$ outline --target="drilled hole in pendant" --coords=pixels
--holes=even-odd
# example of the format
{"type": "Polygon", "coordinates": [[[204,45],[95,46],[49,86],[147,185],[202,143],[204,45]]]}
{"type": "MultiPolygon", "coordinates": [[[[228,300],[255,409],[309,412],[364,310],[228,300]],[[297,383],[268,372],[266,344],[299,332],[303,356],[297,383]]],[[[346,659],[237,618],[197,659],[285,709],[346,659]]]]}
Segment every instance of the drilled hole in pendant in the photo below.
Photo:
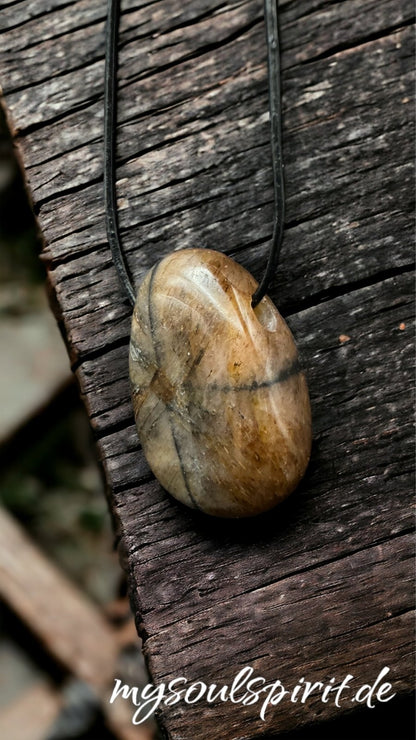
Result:
{"type": "Polygon", "coordinates": [[[271,333],[276,331],[278,324],[278,317],[277,310],[272,302],[265,296],[253,310],[257,319],[264,329],[271,333]]]}

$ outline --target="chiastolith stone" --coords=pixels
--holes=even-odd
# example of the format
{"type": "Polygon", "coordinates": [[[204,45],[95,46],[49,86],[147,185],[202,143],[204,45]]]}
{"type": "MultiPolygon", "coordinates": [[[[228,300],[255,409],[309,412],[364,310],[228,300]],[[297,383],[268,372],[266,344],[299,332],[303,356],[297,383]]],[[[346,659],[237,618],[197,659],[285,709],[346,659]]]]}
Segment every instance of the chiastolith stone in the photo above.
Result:
{"type": "Polygon", "coordinates": [[[130,350],[130,373],[134,411],[139,437],[149,465],[163,487],[186,505],[220,517],[245,517],[268,510],[289,495],[298,484],[308,464],[311,444],[311,418],[308,392],[291,332],[271,300],[265,296],[254,310],[250,301],[258,283],[244,268],[220,252],[202,249],[188,249],[171,253],[148,272],[139,290],[133,316],[130,350]]]}

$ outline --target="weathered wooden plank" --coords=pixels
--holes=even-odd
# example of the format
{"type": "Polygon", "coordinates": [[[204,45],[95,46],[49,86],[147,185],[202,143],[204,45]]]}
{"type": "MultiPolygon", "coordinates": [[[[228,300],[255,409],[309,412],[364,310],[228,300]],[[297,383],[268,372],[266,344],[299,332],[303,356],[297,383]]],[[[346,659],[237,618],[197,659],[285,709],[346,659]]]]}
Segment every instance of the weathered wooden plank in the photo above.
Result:
{"type": "MultiPolygon", "coordinates": [[[[399,690],[408,688],[407,677],[412,670],[411,622],[414,617],[413,600],[406,575],[412,556],[411,537],[404,537],[399,549],[396,542],[362,551],[348,558],[232,598],[232,604],[225,600],[214,612],[202,609],[197,615],[175,624],[175,641],[169,627],[148,640],[146,649],[151,657],[150,666],[159,665],[158,682],[170,678],[170,673],[161,667],[161,659],[168,643],[175,655],[177,675],[186,676],[190,682],[202,680],[206,683],[230,684],[240,668],[246,665],[253,666],[257,675],[266,677],[268,685],[279,679],[287,689],[293,689],[303,675],[309,682],[320,681],[325,683],[335,676],[338,684],[349,673],[354,674],[356,688],[365,683],[372,683],[384,667],[393,664],[391,679],[399,690]],[[380,621],[389,634],[394,635],[394,650],[380,638],[380,621]],[[331,667],[328,673],[328,655],[331,655],[331,667]]],[[[317,696],[305,703],[302,713],[297,705],[270,707],[263,721],[259,716],[260,701],[255,712],[252,706],[234,705],[227,710],[227,720],[238,733],[238,738],[254,738],[277,726],[281,731],[331,716],[334,710],[317,696]]],[[[173,735],[191,737],[194,708],[176,706],[162,710],[173,735]]],[[[229,737],[218,724],[220,710],[201,701],[199,721],[203,724],[205,737],[220,738],[229,737]]]]}
{"type": "MultiPolygon", "coordinates": [[[[103,711],[114,734],[119,740],[151,740],[151,729],[147,724],[138,729],[131,726],[129,709],[121,700],[109,704],[122,636],[111,629],[97,608],[50,562],[29,539],[21,528],[4,509],[0,509],[0,596],[36,636],[54,659],[70,673],[89,684],[103,704],[103,711]]],[[[29,690],[4,712],[0,714],[0,725],[1,737],[44,738],[63,703],[62,696],[48,687],[41,684],[29,690]],[[23,723],[18,723],[19,712],[23,719],[23,723]]]]}
{"type": "MultiPolygon", "coordinates": [[[[331,98],[342,91],[329,116],[321,123],[322,100],[310,92],[309,102],[293,108],[293,133],[287,135],[288,227],[275,294],[286,313],[335,285],[341,285],[413,263],[411,204],[409,189],[411,170],[407,157],[407,142],[411,125],[410,110],[399,84],[409,85],[411,77],[410,32],[403,31],[402,48],[397,50],[397,39],[374,43],[354,53],[354,66],[347,55],[328,71],[325,79],[335,76],[328,89],[331,98]],[[360,80],[369,63],[374,63],[374,78],[357,110],[354,105],[360,80]],[[385,104],[386,83],[396,91],[390,106],[385,104]],[[311,254],[314,269],[304,273],[306,255],[311,254]],[[401,55],[403,48],[406,75],[402,76],[401,55]],[[348,93],[342,82],[353,77],[348,93]],[[392,219],[391,192],[395,194],[392,219]],[[385,156],[388,150],[394,157],[394,162],[385,156]],[[380,192],[380,180],[386,185],[380,192]],[[322,144],[316,148],[317,137],[322,144]]],[[[131,263],[136,279],[152,264],[156,249],[161,256],[174,246],[225,244],[227,251],[238,252],[241,262],[258,274],[257,266],[265,253],[270,234],[272,197],[269,166],[267,120],[257,125],[244,133],[250,148],[238,153],[241,138],[234,125],[225,123],[223,113],[216,127],[228,131],[228,153],[219,155],[209,138],[207,153],[198,154],[203,142],[203,134],[151,152],[127,165],[120,186],[121,205],[129,203],[127,224],[121,211],[126,249],[135,253],[131,263]],[[234,212],[242,213],[236,231],[234,212]],[[261,132],[262,148],[256,146],[261,132]],[[182,168],[184,181],[177,182],[182,168]],[[158,176],[165,185],[158,189],[158,176]]],[[[82,360],[86,352],[95,351],[128,336],[129,314],[123,304],[105,243],[101,187],[98,183],[42,206],[42,221],[49,233],[54,256],[54,278],[72,321],[67,331],[77,351],[74,360],[82,360]],[[90,333],[84,319],[89,300],[93,301],[102,331],[98,334],[92,324],[90,333]],[[80,227],[85,207],[88,211],[88,229],[80,227]]],[[[307,72],[311,88],[325,74],[322,60],[322,73],[307,72]]],[[[56,162],[52,163],[51,177],[55,181],[56,162]]],[[[77,167],[76,159],[67,166],[77,167]]]]}
{"type": "MultiPolygon", "coordinates": [[[[314,420],[314,447],[309,471],[297,494],[281,509],[252,523],[225,523],[199,517],[168,498],[151,476],[138,445],[130,408],[127,369],[129,310],[123,301],[105,241],[101,187],[102,142],[103,7],[97,2],[49,2],[6,5],[2,52],[2,82],[25,162],[35,204],[47,243],[44,254],[55,305],[98,442],[122,554],[153,679],[158,683],[180,675],[224,684],[246,663],[271,680],[322,680],[352,672],[362,684],[369,681],[387,664],[396,693],[406,693],[412,686],[410,609],[412,585],[408,536],[413,525],[410,508],[413,474],[409,394],[412,318],[413,208],[409,146],[414,126],[409,104],[413,74],[413,9],[406,0],[281,1],[284,131],[287,190],[287,226],[281,264],[272,292],[296,335],[308,371],[314,420]]],[[[136,283],[153,261],[178,246],[219,246],[260,276],[271,230],[273,196],[270,164],[264,38],[261,2],[170,2],[125,2],[121,28],[118,192],[124,242],[136,283]]],[[[226,704],[176,705],[162,710],[162,725],[170,738],[255,738],[351,710],[347,703],[339,709],[315,699],[305,705],[283,704],[260,720],[257,707],[226,704]]]]}
{"type": "Polygon", "coordinates": [[[62,697],[60,693],[50,686],[43,682],[39,682],[25,691],[13,704],[0,711],[0,729],[1,737],[17,740],[44,740],[53,722],[57,717],[62,705],[62,697]]]}
{"type": "Polygon", "coordinates": [[[23,531],[5,510],[0,510],[1,554],[0,579],[0,595],[35,633],[58,662],[78,677],[92,685],[97,690],[102,691],[112,680],[117,653],[117,644],[112,632],[97,610],[47,559],[25,535],[23,531]]]}

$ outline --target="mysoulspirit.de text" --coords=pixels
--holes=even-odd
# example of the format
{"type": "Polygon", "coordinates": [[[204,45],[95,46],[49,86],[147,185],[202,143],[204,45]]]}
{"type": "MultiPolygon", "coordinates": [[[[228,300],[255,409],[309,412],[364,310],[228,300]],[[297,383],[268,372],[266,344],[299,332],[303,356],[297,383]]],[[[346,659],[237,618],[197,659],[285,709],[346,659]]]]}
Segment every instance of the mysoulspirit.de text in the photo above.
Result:
{"type": "Polygon", "coordinates": [[[384,680],[391,668],[385,666],[371,682],[361,683],[351,674],[347,674],[343,679],[338,680],[334,677],[325,681],[309,681],[302,676],[293,687],[285,686],[280,680],[268,681],[264,677],[257,675],[251,666],[245,666],[236,675],[230,684],[208,684],[201,680],[191,682],[184,677],[178,677],[157,686],[149,684],[142,688],[125,684],[120,679],[115,679],[115,685],[110,698],[111,704],[119,697],[130,702],[137,708],[132,717],[132,724],[137,725],[145,721],[162,705],[167,707],[182,702],[191,705],[201,702],[212,704],[216,702],[229,702],[246,706],[258,704],[260,719],[265,720],[267,711],[283,702],[306,704],[307,700],[317,699],[326,704],[331,702],[337,707],[350,703],[364,705],[373,709],[378,702],[389,702],[395,695],[392,690],[392,684],[384,680]]]}

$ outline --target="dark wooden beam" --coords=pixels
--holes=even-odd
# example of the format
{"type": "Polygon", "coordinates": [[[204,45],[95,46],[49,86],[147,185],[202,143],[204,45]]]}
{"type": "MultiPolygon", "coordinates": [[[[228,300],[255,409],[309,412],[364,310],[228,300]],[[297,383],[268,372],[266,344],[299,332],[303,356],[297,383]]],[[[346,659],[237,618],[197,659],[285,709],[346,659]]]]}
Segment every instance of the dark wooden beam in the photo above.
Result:
{"type": "MultiPolygon", "coordinates": [[[[119,287],[106,242],[102,190],[102,146],[104,7],[98,0],[41,0],[9,4],[2,10],[1,83],[45,242],[44,253],[53,303],[98,443],[122,557],[153,682],[158,683],[183,675],[192,680],[227,684],[245,664],[267,678],[292,686],[301,678],[321,681],[353,674],[358,685],[374,681],[385,665],[397,696],[409,694],[413,685],[413,575],[411,550],[413,473],[410,378],[413,304],[413,170],[409,148],[414,135],[411,105],[413,72],[413,6],[406,0],[281,1],[284,154],[287,192],[287,221],[280,268],[270,292],[296,336],[308,372],[314,423],[314,443],[310,468],[298,492],[282,508],[253,522],[221,522],[196,515],[172,501],[152,477],[137,442],[130,403],[127,364],[130,312],[119,287]]],[[[271,234],[273,199],[267,107],[266,55],[261,1],[148,2],[123,2],[120,42],[119,139],[118,191],[123,243],[136,284],[157,259],[179,247],[202,246],[225,250],[261,278],[271,234]]],[[[160,723],[171,740],[252,740],[349,713],[355,705],[347,701],[339,708],[312,698],[304,704],[283,702],[260,719],[258,705],[183,703],[161,709],[160,723]]]]}

